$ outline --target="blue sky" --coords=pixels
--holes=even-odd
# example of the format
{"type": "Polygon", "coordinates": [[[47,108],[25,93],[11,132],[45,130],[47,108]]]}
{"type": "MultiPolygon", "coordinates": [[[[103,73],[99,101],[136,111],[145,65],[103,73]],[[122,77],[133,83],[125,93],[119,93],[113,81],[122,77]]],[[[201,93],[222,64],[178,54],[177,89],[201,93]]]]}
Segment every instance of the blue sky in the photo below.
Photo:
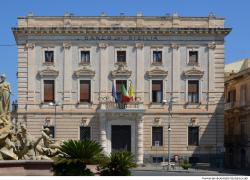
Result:
{"type": "Polygon", "coordinates": [[[109,15],[113,16],[121,13],[125,13],[125,15],[135,15],[138,10],[145,15],[161,16],[170,13],[176,12],[181,16],[207,16],[211,11],[217,16],[226,18],[226,27],[231,27],[233,30],[226,39],[225,60],[228,63],[244,58],[250,57],[250,15],[249,10],[250,4],[250,0],[169,0],[9,0],[1,2],[0,11],[0,63],[0,73],[5,73],[12,86],[13,92],[12,100],[16,99],[17,95],[17,82],[16,78],[17,64],[17,49],[15,45],[15,41],[11,31],[11,27],[16,26],[18,16],[26,16],[29,12],[33,12],[34,15],[44,16],[55,15],[57,16],[64,15],[65,12],[69,12],[79,16],[98,16],[101,12],[105,12],[109,15]]]}

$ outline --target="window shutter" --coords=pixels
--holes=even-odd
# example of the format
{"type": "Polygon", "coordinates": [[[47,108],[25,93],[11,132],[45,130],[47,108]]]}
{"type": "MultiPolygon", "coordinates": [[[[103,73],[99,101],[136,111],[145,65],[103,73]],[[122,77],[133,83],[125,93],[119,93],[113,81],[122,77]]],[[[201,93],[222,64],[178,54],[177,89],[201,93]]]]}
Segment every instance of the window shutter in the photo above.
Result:
{"type": "Polygon", "coordinates": [[[54,100],[54,81],[52,80],[45,80],[44,83],[44,102],[53,102],[54,100]]]}
{"type": "Polygon", "coordinates": [[[155,91],[162,91],[162,81],[152,81],[152,90],[155,91]]]}
{"type": "Polygon", "coordinates": [[[199,91],[199,82],[197,81],[189,81],[188,88],[188,92],[191,93],[198,93],[199,91]]]}
{"type": "Polygon", "coordinates": [[[80,102],[90,102],[90,81],[88,80],[81,80],[80,83],[80,102]]]}

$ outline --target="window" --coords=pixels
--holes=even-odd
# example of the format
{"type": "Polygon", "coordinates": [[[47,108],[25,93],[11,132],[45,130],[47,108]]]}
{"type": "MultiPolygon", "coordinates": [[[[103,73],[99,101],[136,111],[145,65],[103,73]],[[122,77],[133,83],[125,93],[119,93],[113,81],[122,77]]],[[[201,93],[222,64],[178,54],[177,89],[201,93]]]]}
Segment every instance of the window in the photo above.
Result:
{"type": "Polygon", "coordinates": [[[90,99],[91,95],[90,97],[91,91],[91,87],[90,80],[80,80],[80,102],[88,102],[90,103],[91,101],[90,99]]]}
{"type": "Polygon", "coordinates": [[[152,102],[155,103],[160,103],[162,102],[163,90],[163,84],[162,80],[152,80],[152,102]]]}
{"type": "Polygon", "coordinates": [[[246,87],[244,84],[242,87],[241,85],[240,92],[240,104],[241,106],[245,106],[246,105],[246,101],[247,97],[245,96],[247,96],[246,91],[247,93],[246,88],[246,87]]]}
{"type": "Polygon", "coordinates": [[[120,102],[122,97],[120,96],[122,96],[121,92],[121,88],[123,84],[124,85],[127,91],[127,80],[116,80],[116,90],[118,101],[119,102],[120,102]]]}
{"type": "Polygon", "coordinates": [[[54,52],[52,51],[45,51],[45,63],[53,63],[54,61],[54,52]]]}
{"type": "Polygon", "coordinates": [[[193,65],[197,65],[198,63],[198,51],[189,51],[189,59],[188,64],[193,65]]]}
{"type": "Polygon", "coordinates": [[[188,127],[188,145],[191,146],[198,146],[199,144],[199,127],[188,127]]]}
{"type": "Polygon", "coordinates": [[[227,103],[232,103],[233,106],[236,101],[236,90],[234,89],[235,90],[230,90],[228,93],[227,99],[227,103]]]}
{"type": "Polygon", "coordinates": [[[47,128],[49,129],[50,136],[53,138],[55,138],[55,130],[54,126],[45,126],[43,127],[44,129],[47,128]]]}
{"type": "Polygon", "coordinates": [[[55,94],[54,90],[55,92],[54,80],[44,80],[44,102],[54,102],[55,98],[54,96],[55,94]]]}
{"type": "Polygon", "coordinates": [[[81,51],[81,58],[80,63],[89,64],[90,62],[90,51],[81,51]]]}
{"type": "Polygon", "coordinates": [[[162,146],[163,144],[163,127],[152,127],[152,146],[162,146]]]}
{"type": "Polygon", "coordinates": [[[82,141],[86,140],[90,140],[91,138],[91,128],[89,127],[80,126],[80,140],[82,141]]]}
{"type": "Polygon", "coordinates": [[[162,51],[153,51],[153,63],[162,63],[162,51]]]}
{"type": "Polygon", "coordinates": [[[126,61],[126,51],[117,51],[117,62],[125,63],[126,61]]]}
{"type": "Polygon", "coordinates": [[[189,80],[188,83],[188,103],[199,103],[199,81],[197,80],[189,80]]]}

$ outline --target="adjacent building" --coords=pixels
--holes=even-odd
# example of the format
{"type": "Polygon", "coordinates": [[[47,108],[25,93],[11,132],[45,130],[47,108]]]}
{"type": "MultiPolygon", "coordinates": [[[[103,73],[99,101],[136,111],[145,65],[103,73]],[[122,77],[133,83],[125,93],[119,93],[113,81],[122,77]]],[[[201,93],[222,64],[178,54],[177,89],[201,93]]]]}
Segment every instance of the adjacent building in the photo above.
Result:
{"type": "Polygon", "coordinates": [[[244,59],[239,61],[229,64],[225,66],[225,130],[226,166],[229,168],[250,168],[250,106],[250,59],[244,59]]]}
{"type": "Polygon", "coordinates": [[[224,27],[224,19],[210,15],[206,17],[181,17],[176,14],[172,16],[144,16],[139,12],[136,16],[109,16],[105,14],[93,17],[65,15],[55,17],[49,16],[43,17],[30,15],[26,17],[19,17],[17,26],[12,29],[16,40],[18,51],[18,120],[26,123],[29,132],[35,136],[39,136],[43,127],[49,127],[55,140],[72,139],[93,139],[100,143],[107,154],[114,151],[126,150],[133,153],[138,164],[164,161],[168,156],[168,147],[170,146],[171,157],[188,158],[193,162],[198,161],[209,161],[214,164],[218,159],[223,157],[224,134],[224,39],[232,29],[224,27]],[[118,97],[120,97],[122,84],[128,89],[132,84],[134,91],[134,100],[126,104],[115,102],[112,96],[112,87],[115,87],[118,97]],[[174,100],[171,112],[172,116],[169,115],[167,100],[174,96],[174,100]],[[168,143],[168,133],[170,129],[171,143],[168,143]]]}

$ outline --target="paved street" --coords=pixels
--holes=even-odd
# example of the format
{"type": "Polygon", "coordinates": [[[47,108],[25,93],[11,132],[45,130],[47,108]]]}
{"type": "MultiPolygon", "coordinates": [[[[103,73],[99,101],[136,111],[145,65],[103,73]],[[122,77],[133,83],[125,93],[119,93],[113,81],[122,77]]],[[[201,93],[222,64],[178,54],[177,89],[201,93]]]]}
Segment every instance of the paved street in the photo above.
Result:
{"type": "Polygon", "coordinates": [[[135,169],[132,170],[132,175],[137,176],[250,176],[250,169],[249,171],[245,170],[205,170],[189,169],[188,171],[181,169],[183,168],[178,167],[174,170],[169,171],[165,170],[158,166],[149,166],[145,167],[139,167],[135,169]]]}

